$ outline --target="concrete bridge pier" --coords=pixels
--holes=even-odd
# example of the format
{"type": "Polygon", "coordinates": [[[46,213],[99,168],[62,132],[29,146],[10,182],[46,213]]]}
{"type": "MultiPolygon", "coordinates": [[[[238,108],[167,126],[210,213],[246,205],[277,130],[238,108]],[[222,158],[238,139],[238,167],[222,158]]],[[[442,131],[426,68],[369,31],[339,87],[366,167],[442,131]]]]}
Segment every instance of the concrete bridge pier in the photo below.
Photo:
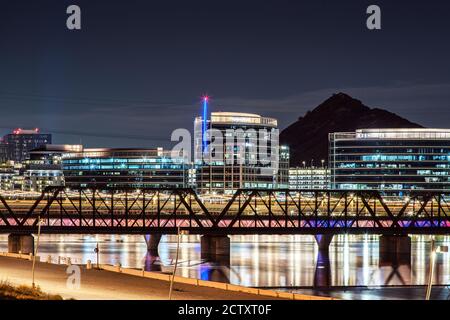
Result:
{"type": "Polygon", "coordinates": [[[162,271],[161,265],[162,265],[159,255],[155,255],[151,253],[153,252],[148,251],[145,258],[144,265],[144,267],[143,265],[145,271],[149,271],[158,272],[162,271]]]}
{"type": "Polygon", "coordinates": [[[230,238],[227,236],[203,235],[201,238],[201,259],[205,259],[209,261],[218,263],[221,265],[230,265],[230,238]]]}
{"type": "Polygon", "coordinates": [[[34,238],[32,234],[10,234],[8,237],[8,252],[11,253],[15,253],[30,254],[30,253],[34,254],[34,238]]]}
{"type": "Polygon", "coordinates": [[[152,234],[148,235],[144,235],[145,240],[147,245],[147,251],[153,256],[158,256],[158,248],[162,235],[160,234],[152,234]]]}
{"type": "Polygon", "coordinates": [[[317,234],[319,235],[315,235],[315,239],[318,246],[319,251],[328,253],[329,249],[329,246],[333,238],[333,234],[317,234]]]}
{"type": "Polygon", "coordinates": [[[319,288],[327,288],[331,286],[331,270],[329,254],[329,250],[319,250],[318,254],[315,268],[314,281],[314,287],[319,288]]]}
{"type": "Polygon", "coordinates": [[[379,240],[379,257],[381,263],[391,263],[409,264],[411,260],[411,238],[407,235],[382,235],[379,240]]]}

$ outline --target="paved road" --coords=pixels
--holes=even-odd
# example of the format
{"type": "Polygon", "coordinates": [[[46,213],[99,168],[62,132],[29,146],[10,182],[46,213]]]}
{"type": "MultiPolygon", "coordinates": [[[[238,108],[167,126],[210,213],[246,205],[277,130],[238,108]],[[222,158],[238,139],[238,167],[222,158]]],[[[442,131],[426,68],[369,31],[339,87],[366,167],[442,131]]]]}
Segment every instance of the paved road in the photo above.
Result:
{"type": "MultiPolygon", "coordinates": [[[[43,263],[36,263],[35,283],[40,286],[43,291],[52,294],[59,294],[66,299],[73,298],[79,300],[100,300],[104,299],[111,300],[144,300],[156,299],[159,300],[168,300],[169,282],[121,274],[100,270],[88,270],[81,266],[81,285],[80,289],[72,289],[66,286],[66,282],[68,277],[66,273],[67,266],[43,263]]],[[[173,299],[226,300],[256,300],[269,299],[261,296],[216,289],[183,284],[175,284],[174,287],[173,299]]],[[[31,285],[31,274],[32,264],[30,261],[6,257],[0,257],[0,281],[7,281],[14,285],[31,285]]]]}

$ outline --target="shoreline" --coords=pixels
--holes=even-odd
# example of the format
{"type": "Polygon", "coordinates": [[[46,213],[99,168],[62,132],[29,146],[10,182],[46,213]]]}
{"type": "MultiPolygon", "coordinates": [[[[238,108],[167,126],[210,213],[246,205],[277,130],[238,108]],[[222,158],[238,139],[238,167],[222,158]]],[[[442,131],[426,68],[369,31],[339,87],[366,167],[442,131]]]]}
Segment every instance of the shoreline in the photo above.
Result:
{"type": "MultiPolygon", "coordinates": [[[[101,269],[88,269],[86,265],[70,265],[79,267],[80,274],[80,287],[75,289],[67,285],[68,278],[73,275],[69,270],[67,265],[61,265],[42,262],[36,262],[36,284],[44,291],[50,294],[59,294],[65,299],[90,300],[168,300],[170,281],[170,275],[133,269],[120,268],[120,266],[100,265],[101,269]]],[[[332,298],[289,293],[270,290],[257,289],[175,276],[173,295],[173,300],[271,300],[275,299],[318,300],[332,300],[332,298]]],[[[0,258],[0,281],[7,281],[13,285],[31,285],[31,265],[30,256],[22,255],[24,257],[9,257],[2,254],[0,258]]]]}

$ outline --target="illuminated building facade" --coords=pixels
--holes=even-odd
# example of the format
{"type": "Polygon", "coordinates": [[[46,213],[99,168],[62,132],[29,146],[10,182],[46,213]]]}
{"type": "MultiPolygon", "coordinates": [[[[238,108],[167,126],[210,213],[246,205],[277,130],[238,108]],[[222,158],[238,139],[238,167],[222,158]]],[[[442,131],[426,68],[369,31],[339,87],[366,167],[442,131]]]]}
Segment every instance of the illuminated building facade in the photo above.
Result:
{"type": "Polygon", "coordinates": [[[324,190],[330,188],[330,169],[326,167],[305,167],[301,168],[289,168],[289,189],[296,190],[324,190]]]}
{"type": "Polygon", "coordinates": [[[14,190],[21,190],[23,185],[23,177],[21,173],[22,164],[14,164],[14,162],[6,162],[1,164],[0,165],[0,190],[5,190],[9,191],[14,190]]]}
{"type": "Polygon", "coordinates": [[[206,114],[204,106],[204,116],[195,118],[194,127],[194,155],[197,174],[197,191],[201,193],[214,193],[229,194],[240,188],[287,188],[288,182],[289,151],[287,147],[279,148],[279,139],[276,119],[268,118],[254,114],[230,112],[212,112],[210,118],[204,118],[206,114]],[[205,130],[220,132],[224,140],[212,150],[209,143],[205,137],[205,130]],[[265,162],[260,159],[273,159],[265,162]],[[242,135],[236,137],[237,132],[242,135]]]}
{"type": "Polygon", "coordinates": [[[331,171],[332,187],[336,189],[377,190],[387,194],[396,194],[401,195],[417,190],[445,192],[450,191],[450,130],[446,129],[362,129],[355,132],[343,133],[332,133],[329,137],[329,164],[331,171]]]}
{"type": "Polygon", "coordinates": [[[23,176],[23,185],[21,189],[27,191],[41,191],[48,186],[64,186],[65,182],[62,167],[62,158],[63,154],[75,152],[83,152],[83,145],[44,145],[39,148],[31,150],[29,153],[29,160],[25,160],[22,165],[21,175],[23,176]]]}
{"type": "Polygon", "coordinates": [[[12,133],[6,135],[2,138],[2,142],[3,146],[0,150],[3,150],[4,154],[1,158],[19,163],[29,159],[29,151],[36,148],[40,147],[43,145],[52,143],[52,134],[44,134],[40,133],[39,129],[27,130],[22,129],[18,129],[14,129],[12,133]]]}
{"type": "Polygon", "coordinates": [[[112,187],[123,188],[179,188],[190,187],[194,181],[192,168],[181,159],[172,159],[170,152],[159,149],[86,149],[82,152],[74,152],[63,155],[62,160],[63,169],[65,180],[65,185],[70,188],[84,187],[95,188],[108,188],[112,187]]]}

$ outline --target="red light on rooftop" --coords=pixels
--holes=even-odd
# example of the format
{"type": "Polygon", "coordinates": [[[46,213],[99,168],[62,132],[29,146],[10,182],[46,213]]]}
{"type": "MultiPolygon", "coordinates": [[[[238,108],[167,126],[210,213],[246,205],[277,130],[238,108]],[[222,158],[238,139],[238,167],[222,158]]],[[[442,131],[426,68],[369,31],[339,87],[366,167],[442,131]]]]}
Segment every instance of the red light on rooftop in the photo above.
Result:
{"type": "Polygon", "coordinates": [[[35,132],[39,132],[39,128],[35,128],[34,130],[35,132]]]}

